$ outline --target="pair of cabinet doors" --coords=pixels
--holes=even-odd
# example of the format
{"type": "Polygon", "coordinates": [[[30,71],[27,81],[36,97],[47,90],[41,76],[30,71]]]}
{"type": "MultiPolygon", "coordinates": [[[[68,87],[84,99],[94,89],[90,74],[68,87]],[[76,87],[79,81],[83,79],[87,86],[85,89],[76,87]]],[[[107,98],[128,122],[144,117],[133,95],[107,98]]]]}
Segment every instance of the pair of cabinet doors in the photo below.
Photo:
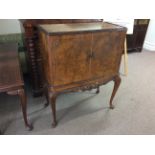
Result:
{"type": "Polygon", "coordinates": [[[125,36],[125,32],[121,31],[104,31],[100,32],[95,32],[75,33],[71,34],[51,35],[47,36],[45,33],[41,32],[41,40],[43,48],[42,56],[43,58],[44,68],[47,80],[50,85],[57,86],[75,83],[78,82],[96,79],[99,78],[107,79],[118,74],[121,57],[123,50],[123,45],[125,36]]]}

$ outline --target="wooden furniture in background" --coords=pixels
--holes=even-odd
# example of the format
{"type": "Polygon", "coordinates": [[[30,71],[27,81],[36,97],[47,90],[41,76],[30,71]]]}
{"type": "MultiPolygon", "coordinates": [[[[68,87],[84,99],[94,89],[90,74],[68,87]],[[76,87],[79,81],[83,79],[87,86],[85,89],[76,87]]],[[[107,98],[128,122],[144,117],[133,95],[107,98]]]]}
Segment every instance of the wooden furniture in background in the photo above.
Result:
{"type": "Polygon", "coordinates": [[[28,122],[27,117],[26,106],[27,102],[26,101],[26,97],[24,89],[24,83],[21,74],[19,61],[18,56],[18,45],[15,43],[3,43],[1,44],[0,45],[0,94],[1,92],[5,92],[9,95],[17,95],[20,97],[20,101],[22,109],[25,124],[26,128],[27,126],[31,131],[32,127],[28,122]]]}
{"type": "Polygon", "coordinates": [[[29,69],[31,77],[31,79],[33,94],[34,96],[38,96],[42,95],[43,91],[43,86],[40,71],[41,66],[40,65],[42,60],[41,60],[39,47],[38,44],[38,31],[37,26],[40,24],[51,24],[70,23],[79,23],[98,22],[102,22],[102,19],[28,19],[24,20],[20,20],[22,29],[25,37],[25,44],[27,49],[27,53],[29,69]]]}
{"type": "Polygon", "coordinates": [[[106,23],[82,23],[78,24],[67,24],[39,25],[40,31],[39,37],[40,35],[41,53],[43,65],[44,85],[46,96],[51,105],[53,116],[53,121],[52,125],[56,126],[57,123],[56,118],[56,97],[60,94],[65,92],[69,92],[83,90],[88,90],[94,88],[99,88],[99,86],[107,83],[112,80],[114,81],[114,89],[110,101],[110,108],[113,108],[112,101],[119,86],[121,81],[119,74],[119,68],[124,47],[124,42],[126,34],[126,28],[106,23]]]}
{"type": "Polygon", "coordinates": [[[133,34],[131,35],[127,35],[127,42],[128,48],[128,52],[138,51],[141,52],[143,45],[145,37],[149,22],[149,19],[135,19],[134,21],[134,25],[133,34]]]}

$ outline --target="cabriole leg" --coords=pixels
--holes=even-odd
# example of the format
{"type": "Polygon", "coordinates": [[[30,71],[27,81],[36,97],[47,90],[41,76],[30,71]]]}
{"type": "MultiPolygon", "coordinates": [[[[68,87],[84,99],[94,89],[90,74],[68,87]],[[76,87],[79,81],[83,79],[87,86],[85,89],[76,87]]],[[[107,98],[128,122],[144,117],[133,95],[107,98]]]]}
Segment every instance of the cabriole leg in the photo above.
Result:
{"type": "Polygon", "coordinates": [[[20,99],[20,102],[22,109],[23,116],[25,125],[29,130],[32,130],[33,129],[32,125],[29,124],[27,118],[27,104],[25,92],[23,88],[19,88],[18,90],[14,90],[10,91],[7,92],[8,95],[19,95],[20,99]]]}
{"type": "Polygon", "coordinates": [[[57,123],[56,118],[56,102],[57,94],[53,93],[55,94],[51,94],[50,96],[51,104],[52,114],[53,118],[52,127],[56,127],[57,123]]]}
{"type": "Polygon", "coordinates": [[[26,97],[24,89],[20,89],[19,91],[18,89],[18,94],[20,98],[20,102],[21,104],[23,116],[25,124],[26,127],[30,130],[34,129],[33,128],[32,125],[29,124],[27,118],[27,104],[26,97]]]}
{"type": "Polygon", "coordinates": [[[96,94],[99,94],[100,90],[98,85],[96,92],[96,94]]]}
{"type": "Polygon", "coordinates": [[[116,76],[113,81],[114,81],[114,87],[110,101],[110,109],[114,109],[114,107],[112,103],[113,99],[114,98],[117,91],[119,87],[121,82],[121,78],[118,76],[116,76]]]}
{"type": "Polygon", "coordinates": [[[49,104],[49,99],[48,88],[46,87],[44,87],[44,92],[46,99],[46,104],[45,102],[44,107],[47,107],[49,104]]]}

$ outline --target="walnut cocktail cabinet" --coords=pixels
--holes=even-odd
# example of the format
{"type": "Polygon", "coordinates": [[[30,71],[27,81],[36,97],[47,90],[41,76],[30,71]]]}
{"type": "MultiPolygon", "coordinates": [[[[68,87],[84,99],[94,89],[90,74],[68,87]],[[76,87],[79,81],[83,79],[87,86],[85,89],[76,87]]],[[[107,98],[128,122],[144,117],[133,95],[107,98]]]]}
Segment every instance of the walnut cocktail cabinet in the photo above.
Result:
{"type": "Polygon", "coordinates": [[[93,88],[97,88],[101,85],[105,84],[113,79],[114,83],[114,89],[110,101],[110,108],[113,108],[112,101],[119,86],[121,80],[119,76],[119,69],[123,48],[126,32],[126,28],[111,24],[107,23],[80,23],[78,24],[66,24],[40,25],[39,27],[40,31],[39,35],[40,39],[41,54],[43,62],[43,76],[46,96],[51,105],[53,117],[53,126],[57,125],[56,118],[56,98],[60,93],[74,91],[84,90],[88,90],[93,88]]]}
{"type": "Polygon", "coordinates": [[[98,22],[102,22],[102,19],[26,19],[24,20],[20,20],[21,24],[21,30],[23,31],[25,40],[25,45],[27,49],[27,56],[29,72],[31,76],[32,85],[33,95],[36,97],[42,95],[43,91],[43,84],[41,76],[40,65],[42,61],[41,57],[40,56],[40,52],[38,44],[38,30],[37,26],[40,24],[60,24],[65,23],[63,24],[70,23],[83,23],[98,22]]]}

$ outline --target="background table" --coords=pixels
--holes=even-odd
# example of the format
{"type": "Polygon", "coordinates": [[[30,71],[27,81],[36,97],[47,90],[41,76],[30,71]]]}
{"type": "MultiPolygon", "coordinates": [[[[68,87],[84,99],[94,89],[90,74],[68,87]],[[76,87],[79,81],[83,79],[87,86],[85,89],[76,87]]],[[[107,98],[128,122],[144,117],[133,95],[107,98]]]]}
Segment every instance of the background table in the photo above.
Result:
{"type": "Polygon", "coordinates": [[[20,97],[20,101],[22,109],[25,125],[30,131],[32,128],[32,127],[28,122],[27,118],[26,105],[26,97],[25,93],[24,88],[23,89],[24,83],[21,74],[19,61],[18,56],[18,44],[16,43],[3,43],[1,44],[0,45],[0,94],[1,92],[5,92],[9,95],[17,95],[20,97]]]}

